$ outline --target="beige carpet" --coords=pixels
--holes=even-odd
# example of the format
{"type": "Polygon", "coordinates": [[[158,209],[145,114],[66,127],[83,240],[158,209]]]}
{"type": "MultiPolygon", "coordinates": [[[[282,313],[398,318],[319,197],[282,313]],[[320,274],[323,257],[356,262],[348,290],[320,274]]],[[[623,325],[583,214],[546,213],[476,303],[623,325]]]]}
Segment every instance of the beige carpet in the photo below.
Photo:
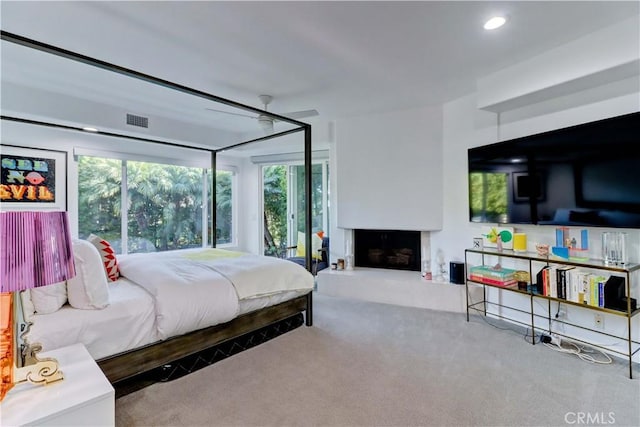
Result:
{"type": "Polygon", "coordinates": [[[590,417],[591,425],[640,426],[640,373],[636,368],[634,380],[628,379],[628,365],[620,359],[609,365],[596,365],[526,342],[522,333],[501,322],[491,321],[497,328],[476,315],[468,324],[464,315],[336,298],[315,294],[314,299],[314,326],[299,328],[275,339],[172,382],[156,384],[118,399],[116,403],[116,422],[118,426],[505,426],[554,426],[579,425],[577,417],[590,417]]]}

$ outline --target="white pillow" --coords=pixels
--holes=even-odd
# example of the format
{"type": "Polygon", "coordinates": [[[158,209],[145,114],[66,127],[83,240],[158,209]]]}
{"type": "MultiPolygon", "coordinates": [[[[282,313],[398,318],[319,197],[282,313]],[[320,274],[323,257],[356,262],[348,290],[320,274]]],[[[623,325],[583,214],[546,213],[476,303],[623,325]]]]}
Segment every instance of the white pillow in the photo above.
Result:
{"type": "Polygon", "coordinates": [[[69,303],[72,307],[80,309],[101,309],[109,305],[109,295],[107,279],[101,257],[97,248],[90,242],[83,240],[73,240],[73,246],[74,258],[75,262],[76,276],[67,280],[67,290],[69,303]]]}
{"type": "Polygon", "coordinates": [[[54,284],[30,289],[31,300],[36,313],[41,314],[47,314],[55,312],[61,308],[67,301],[67,292],[65,281],[54,284]]]}

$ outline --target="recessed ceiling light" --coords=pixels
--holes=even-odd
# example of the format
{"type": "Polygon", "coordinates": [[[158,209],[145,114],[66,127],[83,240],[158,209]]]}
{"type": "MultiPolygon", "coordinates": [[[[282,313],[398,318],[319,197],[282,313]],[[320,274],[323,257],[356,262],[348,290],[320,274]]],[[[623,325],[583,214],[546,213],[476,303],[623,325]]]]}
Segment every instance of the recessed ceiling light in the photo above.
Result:
{"type": "Polygon", "coordinates": [[[82,130],[89,132],[98,132],[98,129],[93,127],[83,127],[82,130]]]}
{"type": "Polygon", "coordinates": [[[502,16],[495,16],[490,19],[484,24],[484,29],[487,30],[493,30],[498,28],[505,24],[506,20],[506,18],[502,16]]]}

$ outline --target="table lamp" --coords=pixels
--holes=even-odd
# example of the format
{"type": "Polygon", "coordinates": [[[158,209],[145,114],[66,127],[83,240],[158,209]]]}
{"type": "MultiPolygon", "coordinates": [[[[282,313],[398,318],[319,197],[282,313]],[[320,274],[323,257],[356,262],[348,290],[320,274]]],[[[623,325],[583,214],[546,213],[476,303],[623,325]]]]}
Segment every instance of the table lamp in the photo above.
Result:
{"type": "Polygon", "coordinates": [[[40,344],[28,344],[26,337],[30,324],[19,326],[20,291],[62,282],[75,276],[75,267],[67,213],[58,211],[20,211],[18,212],[0,212],[0,289],[1,293],[0,320],[0,402],[14,385],[27,381],[38,384],[45,384],[63,379],[62,373],[58,368],[58,362],[51,358],[37,359],[36,354],[41,348],[40,344]],[[24,329],[20,337],[22,342],[18,343],[16,337],[19,329],[24,329]]]}

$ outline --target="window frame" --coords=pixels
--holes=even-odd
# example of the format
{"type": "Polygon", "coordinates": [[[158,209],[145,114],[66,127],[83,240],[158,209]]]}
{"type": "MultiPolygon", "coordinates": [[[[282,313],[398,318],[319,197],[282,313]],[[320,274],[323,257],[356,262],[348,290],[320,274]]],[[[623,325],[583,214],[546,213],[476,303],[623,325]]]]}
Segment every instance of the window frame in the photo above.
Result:
{"type": "MultiPolygon", "coordinates": [[[[264,167],[270,166],[281,165],[287,168],[287,208],[287,236],[288,246],[295,246],[298,240],[297,233],[299,231],[297,227],[297,217],[294,218],[294,207],[296,203],[293,198],[297,198],[297,187],[295,184],[295,178],[292,179],[292,167],[300,166],[304,166],[304,162],[297,160],[291,160],[282,155],[282,161],[278,161],[279,156],[274,156],[264,156],[266,161],[259,161],[257,156],[253,158],[260,170],[258,175],[260,200],[259,201],[260,217],[264,217],[264,167]]],[[[330,178],[330,162],[329,157],[323,157],[311,161],[311,170],[314,165],[320,164],[322,168],[322,196],[323,218],[322,222],[323,230],[329,236],[330,204],[329,190],[330,186],[329,180],[330,178]]],[[[265,238],[264,227],[259,225],[260,254],[264,254],[265,250],[264,242],[265,238]]]]}
{"type": "MultiPolygon", "coordinates": [[[[94,157],[102,159],[119,160],[121,170],[120,195],[120,225],[121,255],[129,254],[128,241],[129,237],[128,222],[129,209],[128,200],[129,187],[128,178],[128,162],[136,162],[202,169],[202,200],[201,239],[203,248],[214,247],[212,240],[214,235],[209,228],[211,226],[209,216],[214,197],[213,188],[209,199],[209,187],[213,184],[209,177],[209,170],[211,174],[221,171],[231,173],[231,207],[232,211],[231,222],[231,242],[227,243],[216,244],[215,247],[227,248],[238,246],[238,169],[235,165],[222,164],[213,169],[209,166],[194,165],[184,161],[172,161],[172,159],[162,157],[148,156],[132,153],[110,151],[88,150],[75,147],[74,152],[74,158],[78,165],[76,169],[80,170],[79,161],[81,156],[94,157]]],[[[81,182],[78,174],[77,190],[78,194],[81,182]]]]}
{"type": "MultiPolygon", "coordinates": [[[[215,168],[215,172],[222,171],[231,173],[231,207],[232,211],[231,224],[231,242],[218,244],[216,241],[215,248],[227,248],[238,247],[239,243],[238,232],[239,228],[238,221],[239,200],[238,193],[238,175],[239,175],[237,166],[226,164],[220,164],[215,168]]],[[[214,247],[213,242],[209,242],[209,236],[213,237],[213,233],[208,233],[208,220],[209,208],[212,207],[212,201],[206,198],[207,202],[206,217],[203,213],[203,221],[207,221],[207,227],[203,227],[203,229],[207,229],[207,237],[206,242],[210,247],[214,247]]],[[[211,182],[205,175],[205,180],[207,180],[209,186],[211,182]]]]}

